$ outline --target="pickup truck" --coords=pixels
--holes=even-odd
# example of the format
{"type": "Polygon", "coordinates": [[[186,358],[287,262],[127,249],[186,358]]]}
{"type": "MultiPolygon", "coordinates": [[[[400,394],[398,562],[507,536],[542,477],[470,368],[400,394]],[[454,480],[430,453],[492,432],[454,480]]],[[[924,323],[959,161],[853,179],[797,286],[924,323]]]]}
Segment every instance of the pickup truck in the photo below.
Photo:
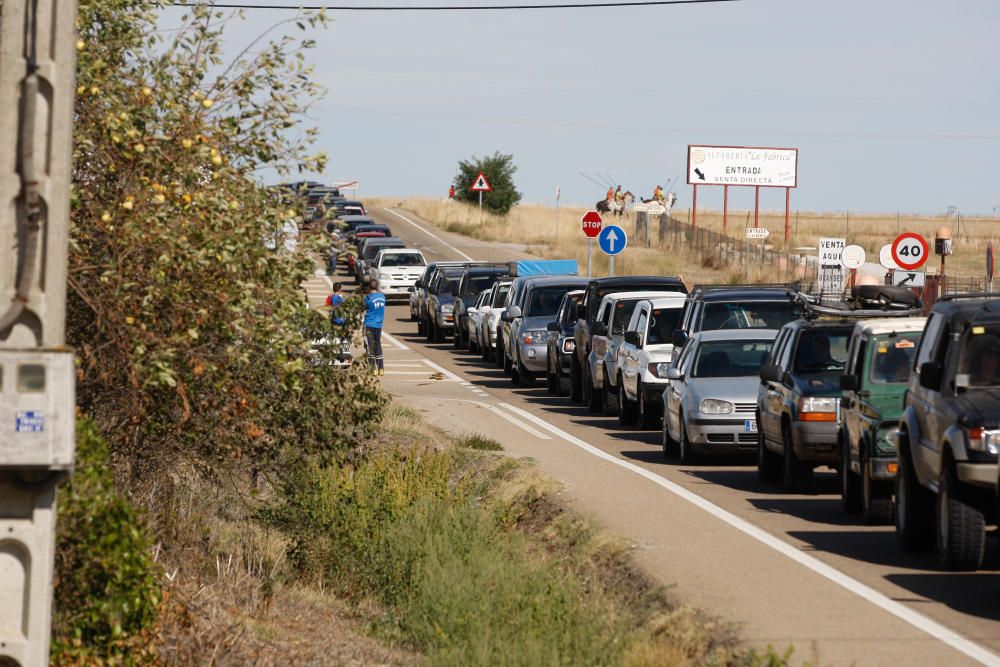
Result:
{"type": "Polygon", "coordinates": [[[591,327],[596,319],[598,308],[604,296],[613,293],[627,291],[647,291],[687,293],[687,288],[679,278],[658,276],[624,276],[593,279],[586,286],[583,301],[578,305],[577,322],[574,328],[574,355],[570,362],[571,400],[578,402],[585,402],[591,411],[596,412],[602,409],[602,397],[599,392],[595,393],[591,384],[592,374],[588,364],[588,357],[592,351],[591,340],[591,327]]]}
{"type": "Polygon", "coordinates": [[[368,268],[368,278],[376,280],[378,284],[378,289],[388,298],[408,297],[415,283],[423,272],[427,262],[419,250],[404,248],[391,248],[380,250],[368,268]]]}

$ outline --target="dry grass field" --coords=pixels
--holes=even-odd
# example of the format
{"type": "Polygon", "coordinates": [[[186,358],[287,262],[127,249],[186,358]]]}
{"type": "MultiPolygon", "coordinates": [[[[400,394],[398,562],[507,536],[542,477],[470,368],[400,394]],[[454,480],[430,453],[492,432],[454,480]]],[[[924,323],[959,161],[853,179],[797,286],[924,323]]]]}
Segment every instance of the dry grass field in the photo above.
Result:
{"type": "MultiPolygon", "coordinates": [[[[786,245],[783,237],[784,212],[760,211],[760,225],[772,231],[767,243],[782,251],[808,246],[815,249],[821,236],[842,237],[865,248],[869,262],[877,262],[880,247],[894,238],[898,232],[914,231],[923,235],[932,247],[936,229],[945,225],[951,229],[954,254],[947,259],[947,274],[953,277],[982,280],[985,272],[985,254],[987,241],[1000,242],[1000,219],[989,217],[963,217],[961,221],[943,216],[922,216],[875,214],[793,212],[790,217],[790,239],[786,245]]],[[[554,207],[530,204],[518,205],[505,218],[484,213],[481,224],[478,208],[449,200],[412,198],[402,199],[383,197],[366,199],[370,206],[389,206],[407,210],[443,229],[486,240],[529,245],[535,255],[576,258],[586,266],[586,239],[580,231],[580,218],[587,208],[560,207],[558,215],[554,207]]],[[[684,276],[689,282],[714,281],[743,281],[745,276],[728,269],[717,269],[698,257],[669,252],[657,247],[654,239],[651,249],[632,245],[616,260],[616,273],[653,273],[684,276]]],[[[741,240],[744,227],[753,225],[753,211],[731,210],[728,216],[728,234],[741,240]]],[[[697,227],[723,232],[722,211],[698,210],[697,227]]],[[[607,271],[607,260],[598,250],[595,254],[595,274],[602,275],[607,271]]],[[[673,218],[690,223],[690,209],[674,208],[673,218]]],[[[927,261],[926,269],[931,273],[938,272],[939,260],[935,255],[927,261]]],[[[773,277],[756,272],[750,279],[772,281],[773,277]]],[[[631,219],[622,218],[624,227],[631,229],[631,219]]],[[[605,216],[605,223],[619,219],[605,216]]]]}

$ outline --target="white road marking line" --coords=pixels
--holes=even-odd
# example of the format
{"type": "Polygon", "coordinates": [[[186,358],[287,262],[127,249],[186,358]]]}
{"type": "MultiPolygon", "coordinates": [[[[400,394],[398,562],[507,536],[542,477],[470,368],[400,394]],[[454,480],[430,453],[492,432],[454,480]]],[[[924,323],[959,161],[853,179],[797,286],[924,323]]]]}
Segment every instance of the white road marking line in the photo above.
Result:
{"type": "Polygon", "coordinates": [[[464,402],[476,405],[490,411],[536,438],[542,440],[552,440],[551,436],[541,432],[510,414],[500,409],[494,405],[467,399],[441,399],[448,401],[464,402]]]}
{"type": "MultiPolygon", "coordinates": [[[[387,370],[389,369],[385,370],[385,375],[417,375],[427,377],[433,373],[431,370],[417,371],[387,370]]],[[[450,381],[455,381],[450,378],[447,379],[450,381]]]]}
{"type": "Polygon", "coordinates": [[[677,484],[633,463],[620,459],[546,422],[542,419],[522,409],[506,403],[499,403],[500,406],[532,422],[569,443],[599,458],[629,470],[649,480],[737,529],[743,533],[860,597],[980,663],[992,667],[1000,667],[1000,656],[937,622],[909,608],[814,557],[803,552],[760,528],[677,484]]]}
{"type": "Polygon", "coordinates": [[[423,363],[406,363],[393,361],[386,365],[395,368],[423,368],[427,365],[423,363]]]}
{"type": "Polygon", "coordinates": [[[444,375],[450,379],[460,383],[464,381],[459,376],[443,367],[437,364],[429,359],[425,359],[425,362],[432,368],[436,370],[444,375]]]}
{"type": "Polygon", "coordinates": [[[459,250],[442,239],[419,224],[411,220],[405,216],[389,208],[382,209],[396,216],[412,225],[422,231],[462,257],[469,261],[475,261],[472,257],[459,250]]]}
{"type": "Polygon", "coordinates": [[[411,349],[405,345],[393,336],[384,331],[383,332],[382,336],[389,342],[398,349],[408,351],[411,349]]]}

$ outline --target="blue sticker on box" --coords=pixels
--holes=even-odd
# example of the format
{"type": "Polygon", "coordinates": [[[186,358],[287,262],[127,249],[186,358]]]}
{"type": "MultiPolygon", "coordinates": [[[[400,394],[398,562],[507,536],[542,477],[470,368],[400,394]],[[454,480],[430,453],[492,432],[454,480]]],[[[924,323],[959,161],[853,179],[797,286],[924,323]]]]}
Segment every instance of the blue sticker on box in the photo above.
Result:
{"type": "Polygon", "coordinates": [[[16,414],[16,433],[36,433],[43,432],[45,419],[43,413],[36,411],[18,411],[16,414]]]}

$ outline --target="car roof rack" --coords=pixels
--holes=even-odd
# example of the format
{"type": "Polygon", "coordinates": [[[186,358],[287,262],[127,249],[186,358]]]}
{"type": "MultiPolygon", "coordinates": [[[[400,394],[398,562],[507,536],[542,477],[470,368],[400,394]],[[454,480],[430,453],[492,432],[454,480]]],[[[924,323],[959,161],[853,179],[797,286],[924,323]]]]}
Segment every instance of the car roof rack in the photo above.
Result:
{"type": "Polygon", "coordinates": [[[715,291],[719,290],[764,288],[767,289],[785,289],[797,293],[801,293],[801,283],[797,281],[790,283],[751,283],[729,284],[697,284],[693,286],[691,293],[715,291]]]}
{"type": "Polygon", "coordinates": [[[801,317],[810,320],[826,317],[846,319],[857,319],[922,316],[924,313],[922,301],[907,288],[877,285],[863,285],[851,288],[851,293],[845,296],[839,301],[831,303],[824,303],[817,297],[799,292],[795,299],[796,306],[800,309],[801,317]]]}

